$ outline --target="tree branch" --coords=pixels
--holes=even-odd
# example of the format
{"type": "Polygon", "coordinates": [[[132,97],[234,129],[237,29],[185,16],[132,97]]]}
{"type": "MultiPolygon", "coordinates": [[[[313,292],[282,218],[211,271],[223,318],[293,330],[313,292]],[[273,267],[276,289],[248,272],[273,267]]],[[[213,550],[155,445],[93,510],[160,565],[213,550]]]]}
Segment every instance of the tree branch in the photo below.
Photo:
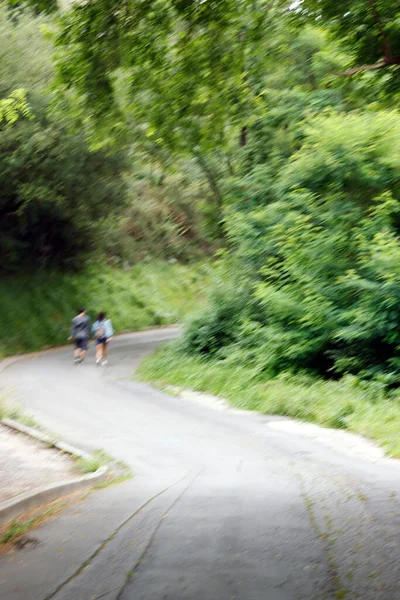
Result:
{"type": "Polygon", "coordinates": [[[223,195],[219,185],[219,182],[217,177],[207,162],[204,156],[198,149],[194,149],[193,152],[204,175],[212,192],[213,192],[216,202],[220,210],[222,210],[223,202],[223,195]]]}
{"type": "Polygon", "coordinates": [[[349,69],[346,71],[338,74],[338,76],[344,77],[345,76],[350,76],[358,72],[366,71],[371,70],[376,70],[390,66],[396,65],[400,65],[400,56],[396,57],[386,58],[379,62],[374,64],[360,66],[349,69]]]}
{"type": "Polygon", "coordinates": [[[378,30],[378,36],[382,42],[383,58],[380,62],[373,64],[356,67],[350,69],[344,72],[339,74],[339,76],[349,76],[359,72],[370,70],[375,70],[387,67],[388,66],[400,64],[400,57],[393,57],[391,47],[379,14],[376,0],[369,0],[369,5],[378,30]]]}

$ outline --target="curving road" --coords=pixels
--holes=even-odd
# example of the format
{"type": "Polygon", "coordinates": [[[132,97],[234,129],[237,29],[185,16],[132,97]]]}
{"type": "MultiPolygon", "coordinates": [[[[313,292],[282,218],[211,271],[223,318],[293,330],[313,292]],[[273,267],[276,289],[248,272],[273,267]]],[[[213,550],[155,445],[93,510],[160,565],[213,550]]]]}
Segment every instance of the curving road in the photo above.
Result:
{"type": "Polygon", "coordinates": [[[0,587],[2,600],[224,600],[329,600],[337,598],[372,600],[400,600],[400,470],[395,461],[369,460],[345,454],[304,436],[286,433],[273,426],[277,419],[244,412],[222,410],[175,398],[133,381],[131,375],[138,359],[177,332],[167,329],[121,336],[115,340],[109,368],[95,368],[91,356],[83,366],[73,367],[70,350],[62,349],[15,362],[6,368],[1,377],[2,387],[12,388],[28,410],[43,424],[70,442],[88,449],[101,448],[132,465],[136,476],[127,483],[94,492],[86,500],[74,504],[33,533],[38,542],[0,557],[0,587]]]}

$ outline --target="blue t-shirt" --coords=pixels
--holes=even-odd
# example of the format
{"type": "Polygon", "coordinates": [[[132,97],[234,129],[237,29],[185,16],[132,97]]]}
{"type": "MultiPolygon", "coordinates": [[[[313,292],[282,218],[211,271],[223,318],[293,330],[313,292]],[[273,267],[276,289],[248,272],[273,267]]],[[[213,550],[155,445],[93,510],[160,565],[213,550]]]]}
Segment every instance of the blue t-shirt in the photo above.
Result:
{"type": "Polygon", "coordinates": [[[114,332],[112,327],[111,320],[108,319],[101,321],[96,320],[93,325],[92,327],[92,331],[94,334],[99,327],[103,327],[105,333],[104,337],[107,338],[113,336],[114,332]]]}

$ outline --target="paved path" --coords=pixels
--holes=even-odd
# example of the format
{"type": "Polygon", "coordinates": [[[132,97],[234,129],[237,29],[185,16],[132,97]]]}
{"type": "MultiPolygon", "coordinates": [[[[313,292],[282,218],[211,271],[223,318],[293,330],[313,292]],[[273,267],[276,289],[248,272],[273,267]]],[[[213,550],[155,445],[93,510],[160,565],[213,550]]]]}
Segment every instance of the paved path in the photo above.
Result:
{"type": "Polygon", "coordinates": [[[115,340],[109,368],[95,368],[91,359],[82,367],[73,367],[69,350],[55,351],[10,365],[2,375],[3,386],[13,387],[26,406],[44,425],[62,434],[68,441],[91,449],[99,447],[131,464],[136,474],[130,482],[93,493],[88,499],[65,510],[59,518],[50,520],[34,533],[39,543],[0,558],[0,587],[2,600],[198,600],[329,600],[337,598],[372,600],[400,600],[400,468],[389,461],[372,462],[340,453],[303,437],[273,429],[270,418],[254,414],[216,410],[163,394],[128,378],[138,358],[175,333],[168,329],[123,336],[115,340]]]}

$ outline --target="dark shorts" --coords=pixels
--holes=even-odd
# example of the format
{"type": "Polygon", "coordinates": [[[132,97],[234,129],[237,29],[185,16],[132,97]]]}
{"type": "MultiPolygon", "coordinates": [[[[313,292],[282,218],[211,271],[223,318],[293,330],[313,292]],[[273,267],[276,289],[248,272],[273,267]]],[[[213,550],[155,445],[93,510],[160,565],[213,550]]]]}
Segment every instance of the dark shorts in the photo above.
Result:
{"type": "Polygon", "coordinates": [[[80,339],[75,339],[75,345],[77,349],[85,350],[85,352],[88,348],[88,338],[84,338],[80,339]]]}
{"type": "Polygon", "coordinates": [[[103,338],[97,338],[96,341],[96,345],[101,344],[106,344],[108,340],[109,339],[105,337],[103,338]]]}

